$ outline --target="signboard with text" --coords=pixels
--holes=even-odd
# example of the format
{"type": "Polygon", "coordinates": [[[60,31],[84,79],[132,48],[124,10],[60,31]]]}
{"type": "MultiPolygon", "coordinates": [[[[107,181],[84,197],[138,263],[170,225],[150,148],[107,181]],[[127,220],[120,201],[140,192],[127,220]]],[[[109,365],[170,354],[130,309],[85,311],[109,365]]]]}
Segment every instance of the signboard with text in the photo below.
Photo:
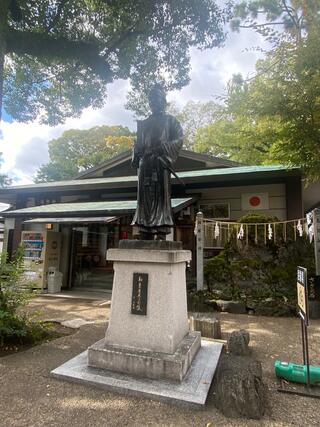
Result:
{"type": "Polygon", "coordinates": [[[148,274],[144,273],[133,273],[133,284],[132,293],[131,310],[131,314],[142,315],[147,315],[147,307],[148,285],[148,274]]]}
{"type": "Polygon", "coordinates": [[[307,326],[309,321],[308,316],[308,299],[307,276],[307,269],[303,267],[298,266],[297,269],[297,297],[300,317],[304,320],[304,321],[307,326]]]}

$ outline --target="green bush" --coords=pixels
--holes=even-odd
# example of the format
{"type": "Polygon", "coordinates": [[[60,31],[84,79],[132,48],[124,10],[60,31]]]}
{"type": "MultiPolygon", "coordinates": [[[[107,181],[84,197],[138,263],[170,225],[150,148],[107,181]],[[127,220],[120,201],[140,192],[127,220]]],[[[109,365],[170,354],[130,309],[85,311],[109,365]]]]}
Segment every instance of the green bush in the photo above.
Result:
{"type": "MultiPolygon", "coordinates": [[[[277,242],[269,241],[265,243],[259,234],[258,244],[254,240],[254,235],[251,231],[248,241],[238,241],[235,235],[219,255],[209,260],[204,267],[204,275],[210,292],[219,290],[226,299],[230,296],[248,301],[253,300],[262,300],[268,298],[278,299],[295,304],[296,300],[296,273],[298,264],[308,268],[308,277],[312,277],[315,273],[314,251],[313,244],[309,242],[307,237],[294,236],[294,230],[287,229],[286,240],[280,233],[281,224],[279,231],[277,242]]],[[[270,223],[276,219],[256,214],[249,214],[239,220],[243,223],[270,223]]]]}
{"type": "Polygon", "coordinates": [[[32,289],[32,283],[26,283],[24,279],[23,256],[23,248],[19,247],[13,260],[8,263],[8,258],[6,253],[2,253],[0,259],[0,347],[6,344],[21,343],[34,343],[42,339],[47,332],[48,327],[43,322],[35,321],[31,316],[24,313],[20,310],[38,293],[32,289]]]}

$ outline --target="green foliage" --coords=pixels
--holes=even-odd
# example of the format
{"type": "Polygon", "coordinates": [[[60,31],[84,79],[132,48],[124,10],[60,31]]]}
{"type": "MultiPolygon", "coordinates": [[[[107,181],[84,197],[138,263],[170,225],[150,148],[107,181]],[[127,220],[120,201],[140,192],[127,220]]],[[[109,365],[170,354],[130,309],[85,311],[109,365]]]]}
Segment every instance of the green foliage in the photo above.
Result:
{"type": "Polygon", "coordinates": [[[243,28],[249,28],[253,29],[258,33],[267,39],[269,43],[276,45],[286,39],[292,39],[298,42],[305,32],[309,31],[319,11],[319,4],[318,0],[299,1],[300,0],[244,0],[246,1],[237,2],[234,7],[234,16],[231,22],[231,30],[238,31],[243,28]]]}
{"type": "MultiPolygon", "coordinates": [[[[5,174],[0,174],[0,187],[4,188],[5,187],[9,185],[11,185],[11,179],[5,174]]],[[[0,166],[2,162],[3,161],[2,157],[2,153],[0,153],[0,166]]],[[[0,137],[1,135],[1,129],[0,131],[0,137]]]]}
{"type": "MultiPolygon", "coordinates": [[[[256,244],[253,239],[249,238],[248,245],[244,242],[240,242],[235,239],[226,245],[219,255],[209,260],[205,265],[204,274],[210,291],[222,290],[224,297],[240,298],[247,300],[253,299],[258,300],[269,298],[281,299],[295,304],[296,296],[296,273],[298,264],[308,268],[308,274],[311,278],[315,273],[314,248],[307,237],[299,237],[293,238],[288,236],[288,241],[278,238],[276,243],[272,242],[262,243],[263,239],[260,239],[260,243],[256,244]]],[[[241,218],[240,222],[244,223],[268,223],[274,219],[263,215],[251,214],[241,218]]]]}
{"type": "Polygon", "coordinates": [[[276,0],[253,0],[240,3],[235,9],[236,19],[240,28],[249,26],[262,33],[266,38],[273,37],[275,31],[271,24],[272,19],[277,19],[282,32],[275,35],[273,49],[266,53],[265,58],[256,62],[256,75],[246,81],[240,75],[235,76],[230,84],[225,102],[224,117],[198,131],[195,137],[195,150],[218,155],[249,164],[265,164],[278,163],[290,166],[300,166],[310,179],[318,179],[320,175],[320,101],[320,56],[318,52],[320,37],[320,5],[319,1],[301,2],[291,2],[276,0]],[[257,22],[246,24],[246,20],[256,19],[257,16],[263,16],[257,22]]]}
{"type": "Polygon", "coordinates": [[[212,101],[201,103],[203,102],[188,101],[180,110],[175,104],[169,105],[168,112],[174,115],[178,119],[182,126],[184,134],[184,147],[188,149],[194,149],[195,137],[198,130],[205,127],[221,118],[224,112],[223,106],[212,101]]]}
{"type": "Polygon", "coordinates": [[[133,135],[128,128],[120,126],[99,126],[86,130],[69,130],[64,132],[60,137],[49,142],[49,163],[41,166],[37,172],[35,180],[37,182],[57,181],[61,180],[74,178],[80,172],[88,169],[130,148],[133,142],[133,135]]]}
{"type": "Polygon", "coordinates": [[[261,214],[255,213],[257,212],[251,212],[253,213],[249,213],[243,216],[239,219],[239,222],[244,224],[247,223],[271,223],[279,220],[275,217],[272,217],[267,215],[261,214]]]}
{"type": "Polygon", "coordinates": [[[143,95],[155,80],[163,81],[168,90],[180,88],[189,82],[190,48],[205,49],[220,45],[225,37],[223,26],[229,15],[229,1],[226,7],[219,7],[215,0],[174,0],[157,2],[153,0],[60,0],[22,0],[15,2],[19,10],[17,15],[9,9],[14,0],[3,0],[0,4],[0,89],[2,85],[3,56],[7,56],[4,74],[4,108],[16,120],[27,121],[39,118],[41,122],[54,125],[71,116],[78,116],[85,107],[101,107],[106,99],[106,84],[117,79],[129,79],[132,89],[128,106],[138,112],[144,107],[143,95]]]}
{"type": "Polygon", "coordinates": [[[19,311],[37,294],[31,289],[31,284],[27,285],[23,279],[23,248],[19,247],[13,261],[8,262],[6,253],[1,253],[0,264],[0,346],[12,343],[32,343],[38,341],[46,332],[47,328],[40,322],[34,322],[31,317],[19,311]]]}
{"type": "Polygon", "coordinates": [[[194,149],[196,151],[241,162],[250,165],[278,163],[270,151],[271,145],[277,141],[281,128],[279,121],[265,117],[254,120],[250,117],[243,115],[231,115],[232,110],[226,107],[224,111],[224,115],[231,118],[220,119],[202,128],[199,128],[195,135],[195,142],[194,149]]]}
{"type": "Polygon", "coordinates": [[[221,282],[230,282],[232,279],[232,274],[230,261],[229,261],[227,252],[222,251],[220,254],[209,260],[205,265],[204,270],[204,275],[208,285],[213,281],[218,280],[221,282]]]}
{"type": "MultiPolygon", "coordinates": [[[[270,138],[268,152],[265,158],[266,163],[272,161],[292,166],[296,165],[301,166],[310,178],[318,179],[320,168],[320,154],[319,150],[320,130],[320,58],[318,50],[320,32],[316,35],[311,35],[300,43],[297,47],[289,44],[283,45],[268,56],[266,60],[257,63],[257,76],[254,80],[245,83],[229,94],[228,103],[228,108],[238,120],[245,117],[253,123],[267,119],[278,128],[274,138],[270,138]]],[[[245,140],[239,144],[245,149],[246,144],[245,140]]],[[[267,130],[264,137],[268,137],[267,130]]]]}
{"type": "Polygon", "coordinates": [[[208,300],[212,299],[212,294],[211,292],[206,290],[201,290],[203,291],[192,291],[187,294],[187,301],[188,309],[189,311],[198,312],[203,312],[212,310],[212,308],[207,303],[208,300]]]}

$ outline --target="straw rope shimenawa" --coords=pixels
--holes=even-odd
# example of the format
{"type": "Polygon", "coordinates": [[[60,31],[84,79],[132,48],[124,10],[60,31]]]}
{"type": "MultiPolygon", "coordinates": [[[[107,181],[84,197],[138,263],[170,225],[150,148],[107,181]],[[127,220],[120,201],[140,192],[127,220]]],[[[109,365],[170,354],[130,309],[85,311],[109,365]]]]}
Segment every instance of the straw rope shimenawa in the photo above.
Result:
{"type": "MultiPolygon", "coordinates": [[[[311,242],[312,241],[313,235],[313,229],[308,222],[307,217],[291,220],[257,223],[247,223],[232,221],[222,221],[214,219],[202,218],[203,228],[202,226],[205,243],[204,247],[210,247],[209,242],[217,241],[224,242],[229,241],[231,237],[235,237],[239,240],[245,240],[246,244],[249,244],[249,234],[252,233],[254,240],[256,244],[263,241],[265,245],[269,241],[273,240],[275,242],[281,239],[286,242],[288,238],[293,238],[294,240],[305,235],[309,236],[311,242]],[[262,237],[260,237],[260,233],[262,230],[262,237]]],[[[195,234],[197,234],[198,227],[196,220],[195,234]]],[[[218,245],[211,246],[224,246],[220,244],[218,245]]]]}

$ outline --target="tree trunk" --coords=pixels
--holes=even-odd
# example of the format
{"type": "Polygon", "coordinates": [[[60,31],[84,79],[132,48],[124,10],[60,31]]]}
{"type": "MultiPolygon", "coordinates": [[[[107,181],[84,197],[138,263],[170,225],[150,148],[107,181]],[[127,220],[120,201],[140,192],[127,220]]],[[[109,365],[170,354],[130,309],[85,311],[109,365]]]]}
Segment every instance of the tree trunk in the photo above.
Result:
{"type": "Polygon", "coordinates": [[[3,101],[3,94],[4,72],[4,66],[6,50],[6,36],[8,24],[7,22],[8,16],[8,11],[10,0],[0,0],[0,126],[1,124],[2,113],[3,101]]]}

